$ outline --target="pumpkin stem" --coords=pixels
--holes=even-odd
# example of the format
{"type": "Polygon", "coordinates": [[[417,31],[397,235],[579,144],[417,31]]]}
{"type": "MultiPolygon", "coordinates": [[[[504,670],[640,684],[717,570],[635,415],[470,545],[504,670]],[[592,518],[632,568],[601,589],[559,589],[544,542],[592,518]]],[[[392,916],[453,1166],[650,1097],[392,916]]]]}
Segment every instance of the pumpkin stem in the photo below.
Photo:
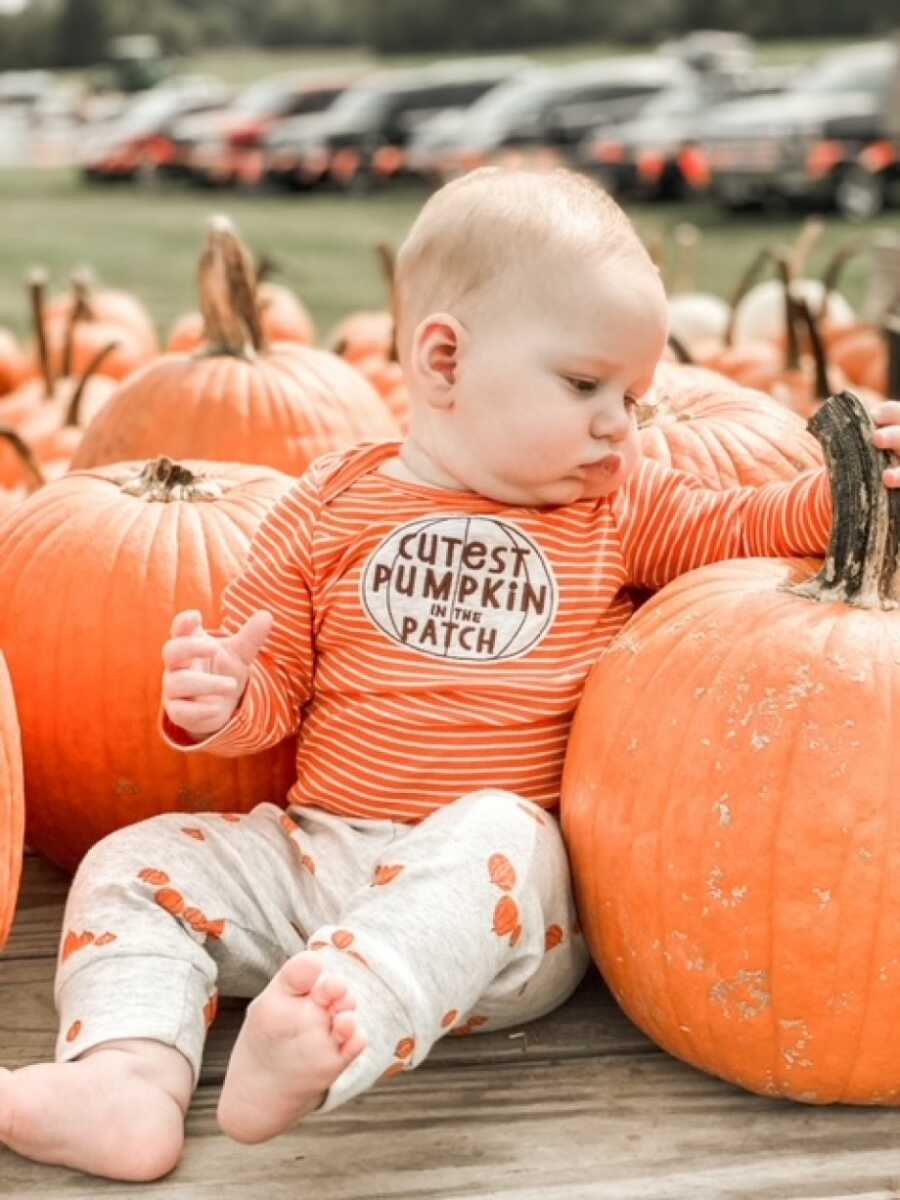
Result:
{"type": "Polygon", "coordinates": [[[86,272],[74,272],[71,277],[71,282],[73,294],[73,302],[69,313],[63,345],[62,366],[62,377],[67,377],[71,374],[75,327],[79,321],[92,319],[92,313],[89,301],[89,277],[86,272]]]}
{"type": "Polygon", "coordinates": [[[785,309],[786,344],[785,355],[785,371],[798,370],[800,365],[799,345],[796,327],[796,302],[792,292],[793,275],[790,258],[785,250],[781,249],[775,255],[775,261],[778,273],[782,283],[785,309]]]}
{"type": "Polygon", "coordinates": [[[827,264],[822,274],[823,292],[822,301],[818,316],[820,320],[825,318],[831,293],[835,290],[847,262],[860,253],[870,247],[872,241],[867,237],[861,236],[849,240],[841,245],[835,252],[827,264]]]}
{"type": "Polygon", "coordinates": [[[80,408],[87,382],[97,371],[103,360],[119,345],[119,341],[113,340],[108,343],[97,352],[88,364],[78,381],[68,405],[63,423],[64,427],[75,426],[79,424],[80,408]]]}
{"type": "Polygon", "coordinates": [[[674,351],[678,362],[687,365],[695,365],[692,357],[688,348],[685,344],[677,335],[670,331],[667,339],[669,344],[674,351]]]}
{"type": "Polygon", "coordinates": [[[258,284],[269,280],[281,270],[279,263],[271,256],[266,253],[262,253],[259,257],[256,264],[256,283],[258,284]]]}
{"type": "Polygon", "coordinates": [[[31,303],[32,317],[41,372],[44,383],[46,399],[52,399],[54,390],[54,377],[46,335],[44,306],[46,287],[48,279],[46,271],[42,268],[34,268],[28,274],[28,286],[31,303]]]}
{"type": "Polygon", "coordinates": [[[825,229],[825,223],[820,217],[810,217],[803,224],[796,240],[789,252],[790,256],[790,271],[792,279],[798,279],[802,277],[810,254],[812,249],[822,236],[825,229]]]}
{"type": "Polygon", "coordinates": [[[222,215],[211,218],[208,227],[207,242],[198,264],[198,277],[200,301],[208,343],[207,353],[211,355],[229,354],[238,357],[247,357],[262,350],[265,345],[256,298],[256,274],[251,257],[228,218],[222,215]]]}
{"type": "Polygon", "coordinates": [[[819,329],[819,317],[814,315],[805,297],[798,297],[794,302],[796,318],[803,326],[807,334],[813,358],[815,371],[814,394],[817,399],[824,400],[833,393],[829,383],[829,367],[826,349],[819,329]]]}
{"type": "Polygon", "coordinates": [[[46,479],[31,449],[27,443],[17,431],[7,425],[0,425],[0,439],[8,442],[19,457],[28,477],[28,491],[32,492],[46,483],[46,479]]]}
{"type": "Polygon", "coordinates": [[[146,463],[137,475],[125,481],[120,487],[121,492],[151,502],[170,502],[176,500],[202,501],[218,499],[225,493],[222,485],[208,477],[196,473],[164,456],[146,463]]]}
{"type": "Polygon", "coordinates": [[[826,602],[841,602],[864,608],[895,609],[900,598],[900,570],[897,565],[900,548],[900,491],[883,486],[882,470],[897,463],[895,455],[872,446],[871,437],[876,425],[866,408],[852,392],[844,391],[828,399],[809,421],[807,427],[822,445],[831,488],[833,513],[831,538],[822,570],[812,581],[786,587],[791,593],[826,602]]]}
{"type": "Polygon", "coordinates": [[[723,337],[724,346],[729,347],[733,345],[735,323],[738,306],[760,275],[764,267],[774,259],[774,254],[770,246],[764,246],[757,254],[746,268],[739,280],[731,300],[729,319],[723,337]]]}
{"type": "Polygon", "coordinates": [[[388,352],[388,362],[397,362],[396,326],[395,264],[395,254],[393,249],[387,242],[378,242],[375,247],[380,263],[388,294],[388,304],[393,317],[392,334],[388,352]]]}

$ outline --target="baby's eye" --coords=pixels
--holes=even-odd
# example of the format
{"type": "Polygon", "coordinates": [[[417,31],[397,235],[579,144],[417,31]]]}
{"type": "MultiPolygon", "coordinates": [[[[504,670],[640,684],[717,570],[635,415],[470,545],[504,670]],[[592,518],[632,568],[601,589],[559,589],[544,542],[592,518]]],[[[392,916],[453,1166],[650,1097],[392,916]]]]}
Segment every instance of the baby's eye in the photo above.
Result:
{"type": "Polygon", "coordinates": [[[599,380],[585,378],[571,377],[566,377],[566,381],[578,394],[587,396],[595,394],[599,387],[601,386],[599,380]]]}

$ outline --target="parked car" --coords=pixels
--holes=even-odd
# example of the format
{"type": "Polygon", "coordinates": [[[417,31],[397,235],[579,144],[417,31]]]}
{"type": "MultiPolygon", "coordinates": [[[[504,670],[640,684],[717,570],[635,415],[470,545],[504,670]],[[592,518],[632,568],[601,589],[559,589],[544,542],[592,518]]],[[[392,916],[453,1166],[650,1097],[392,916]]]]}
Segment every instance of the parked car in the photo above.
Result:
{"type": "Polygon", "coordinates": [[[586,130],[605,120],[625,120],[635,115],[652,96],[689,76],[689,70],[675,60],[660,57],[635,55],[587,61],[556,69],[538,68],[515,78],[471,106],[454,128],[447,129],[428,146],[431,161],[425,161],[423,145],[410,148],[416,162],[429,173],[445,178],[513,153],[532,152],[560,161],[574,159],[577,147],[586,130]]]}
{"type": "Polygon", "coordinates": [[[527,60],[513,56],[459,61],[449,60],[419,69],[376,72],[348,89],[320,119],[297,123],[290,135],[272,134],[265,147],[269,173],[272,178],[288,179],[306,187],[327,180],[347,190],[365,190],[382,181],[407,174],[407,150],[416,127],[438,111],[466,106],[526,66],[527,60]]]}
{"type": "Polygon", "coordinates": [[[854,45],[828,54],[805,72],[781,95],[729,103],[715,110],[704,124],[702,137],[709,159],[712,195],[725,207],[730,209],[777,200],[827,207],[852,207],[847,192],[849,170],[866,148],[887,138],[891,97],[897,93],[898,45],[887,40],[854,45]]]}
{"type": "Polygon", "coordinates": [[[736,98],[775,93],[784,90],[787,80],[783,72],[763,69],[729,74],[716,73],[709,76],[695,72],[687,79],[659,93],[647,103],[632,121],[596,127],[580,144],[577,154],[578,165],[596,177],[613,194],[656,200],[680,199],[695,191],[703,191],[710,182],[709,166],[704,148],[699,143],[700,131],[712,107],[736,98]]]}
{"type": "Polygon", "coordinates": [[[293,72],[259,80],[241,91],[227,106],[179,121],[174,128],[175,149],[171,166],[173,172],[207,185],[252,184],[259,182],[265,171],[264,146],[266,137],[284,122],[299,114],[313,114],[325,111],[358,75],[315,72],[293,72]]]}
{"type": "Polygon", "coordinates": [[[221,80],[205,76],[182,76],[173,78],[140,94],[116,117],[90,125],[85,131],[80,150],[80,165],[84,179],[94,181],[128,179],[145,181],[155,178],[174,155],[173,126],[179,117],[220,107],[228,98],[229,90],[221,80]]]}

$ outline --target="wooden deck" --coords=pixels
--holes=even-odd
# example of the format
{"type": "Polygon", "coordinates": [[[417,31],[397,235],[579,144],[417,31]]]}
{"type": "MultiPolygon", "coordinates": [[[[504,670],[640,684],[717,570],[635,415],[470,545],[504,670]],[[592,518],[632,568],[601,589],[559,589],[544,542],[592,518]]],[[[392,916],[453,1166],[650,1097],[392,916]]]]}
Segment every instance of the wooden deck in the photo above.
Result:
{"type": "MultiPolygon", "coordinates": [[[[188,1116],[186,1150],[177,1170],[160,1182],[142,1185],[107,1182],[61,1168],[38,1166],[0,1147],[0,1197],[160,1198],[164,1200],[400,1200],[457,1200],[466,1196],[532,1200],[838,1200],[847,1197],[881,1200],[900,1197],[900,1113],[892,1110],[806,1107],[750,1095],[681,1064],[655,1048],[620,1013],[594,973],[570,1002],[555,1014],[519,1030],[441,1041],[420,1069],[382,1084],[356,1101],[260,1147],[242,1147],[221,1135],[214,1120],[217,1095],[241,1015],[242,1002],[226,1003],[211,1032],[203,1076],[188,1116]]],[[[28,857],[18,919],[10,943],[0,958],[0,1064],[15,1067],[53,1056],[54,1028],[52,983],[66,878],[36,857],[28,857]]]]}

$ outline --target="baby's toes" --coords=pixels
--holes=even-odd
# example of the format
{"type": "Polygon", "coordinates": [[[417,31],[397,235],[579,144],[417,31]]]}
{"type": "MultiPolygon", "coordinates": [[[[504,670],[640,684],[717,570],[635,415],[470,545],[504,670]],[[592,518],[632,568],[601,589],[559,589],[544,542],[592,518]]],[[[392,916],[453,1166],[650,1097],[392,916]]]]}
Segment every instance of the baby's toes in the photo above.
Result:
{"type": "Polygon", "coordinates": [[[353,1006],[352,1000],[349,996],[347,985],[343,980],[336,976],[323,973],[317,980],[311,991],[312,998],[322,1007],[329,1008],[334,1012],[343,1011],[353,1006]],[[346,1004],[349,998],[351,1001],[350,1005],[346,1004]]]}
{"type": "Polygon", "coordinates": [[[358,1024],[355,1012],[345,1011],[335,1015],[332,1024],[332,1034],[335,1039],[342,1058],[349,1062],[359,1054],[365,1047],[366,1043],[358,1024]]]}

